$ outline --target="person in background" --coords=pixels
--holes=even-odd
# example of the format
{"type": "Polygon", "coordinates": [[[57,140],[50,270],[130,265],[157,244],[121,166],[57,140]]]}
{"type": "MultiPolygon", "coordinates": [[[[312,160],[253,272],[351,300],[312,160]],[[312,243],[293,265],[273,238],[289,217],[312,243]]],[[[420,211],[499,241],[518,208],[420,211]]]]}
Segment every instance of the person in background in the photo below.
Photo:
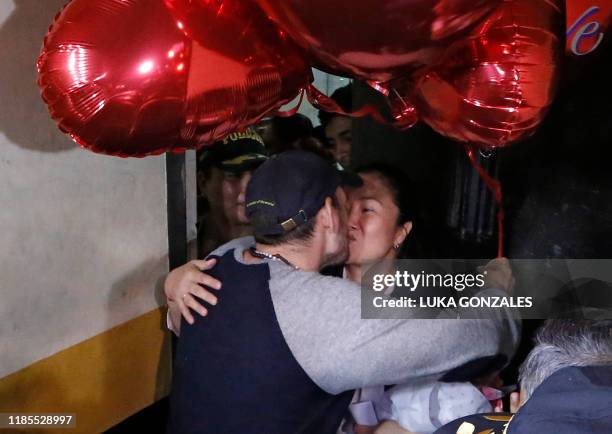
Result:
{"type": "Polygon", "coordinates": [[[268,158],[262,137],[250,128],[241,133],[232,133],[225,139],[203,149],[198,152],[197,177],[199,198],[198,209],[198,253],[200,257],[204,257],[215,248],[231,239],[251,234],[251,228],[245,214],[244,198],[246,186],[251,176],[252,171],[268,158]]]}
{"type": "Polygon", "coordinates": [[[311,120],[303,114],[298,113],[288,117],[275,116],[263,122],[262,136],[270,155],[277,154],[288,150],[295,149],[296,143],[305,138],[313,137],[313,126],[311,120]]]}
{"type": "Polygon", "coordinates": [[[439,429],[435,434],[476,434],[482,432],[513,434],[608,434],[612,432],[612,320],[570,320],[557,319],[546,321],[536,335],[535,345],[520,368],[519,377],[521,392],[511,394],[510,409],[514,414],[473,415],[454,421],[439,429]]]}
{"type": "MultiPolygon", "coordinates": [[[[352,121],[351,117],[347,116],[320,110],[318,115],[323,131],[327,146],[333,154],[335,159],[341,166],[346,168],[351,166],[352,134],[352,121]]],[[[331,97],[344,111],[348,113],[352,112],[352,93],[351,84],[337,89],[332,93],[331,97]]]]}
{"type": "Polygon", "coordinates": [[[312,152],[330,161],[335,161],[331,152],[323,146],[323,142],[314,136],[314,129],[310,120],[305,116],[299,113],[289,117],[281,117],[277,116],[267,120],[262,127],[262,137],[271,156],[289,150],[303,150],[312,152]]]}
{"type": "MultiPolygon", "coordinates": [[[[198,220],[197,227],[198,257],[203,258],[215,248],[232,239],[252,234],[252,230],[245,213],[245,191],[253,170],[268,159],[267,153],[262,137],[251,128],[241,133],[233,133],[223,140],[198,151],[197,170],[198,204],[198,220]]],[[[216,283],[211,281],[200,271],[210,269],[216,262],[196,259],[174,269],[166,278],[166,285],[189,286],[191,292],[199,294],[203,299],[212,304],[216,303],[215,298],[203,291],[201,284],[217,288],[216,283]]],[[[188,299],[179,301],[167,296],[167,301],[170,308],[168,312],[168,323],[179,322],[181,313],[188,318],[192,316],[185,303],[204,316],[207,312],[204,307],[188,299]]]]}

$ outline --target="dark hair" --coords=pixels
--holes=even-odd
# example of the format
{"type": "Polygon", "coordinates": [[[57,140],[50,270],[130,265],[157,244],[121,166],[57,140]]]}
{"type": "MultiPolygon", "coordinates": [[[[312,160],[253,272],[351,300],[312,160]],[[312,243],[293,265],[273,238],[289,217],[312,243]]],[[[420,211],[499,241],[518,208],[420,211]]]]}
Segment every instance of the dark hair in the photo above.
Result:
{"type": "Polygon", "coordinates": [[[373,173],[380,177],[389,189],[392,195],[393,201],[398,208],[399,212],[397,224],[400,225],[408,221],[414,221],[418,213],[418,203],[417,192],[412,182],[403,171],[393,166],[382,163],[375,163],[357,168],[356,173],[373,173]]]}
{"type": "Polygon", "coordinates": [[[293,148],[298,150],[302,150],[314,153],[315,154],[326,160],[331,164],[335,164],[335,160],[333,154],[328,149],[324,148],[323,144],[317,138],[313,137],[305,137],[295,142],[293,148]]]}
{"type": "MultiPolygon", "coordinates": [[[[309,241],[313,237],[316,221],[316,215],[290,231],[280,235],[255,235],[254,237],[257,243],[273,246],[295,242],[301,242],[301,243],[309,241]]],[[[331,196],[332,207],[337,208],[339,203],[334,192],[331,196]]],[[[257,219],[258,217],[254,216],[251,223],[255,226],[259,226],[253,220],[257,219]]],[[[267,225],[268,221],[263,224],[267,225]]]]}
{"type": "Polygon", "coordinates": [[[375,163],[362,166],[354,171],[360,174],[370,173],[377,175],[389,189],[394,203],[397,207],[399,212],[396,224],[400,226],[409,221],[413,223],[413,227],[410,233],[405,239],[398,253],[398,258],[407,257],[418,257],[422,256],[422,247],[418,239],[419,226],[421,226],[419,193],[415,185],[405,173],[405,172],[394,166],[383,163],[375,163]]]}
{"type": "Polygon", "coordinates": [[[313,130],[313,126],[311,120],[304,115],[299,113],[289,117],[281,117],[277,116],[271,119],[271,126],[276,137],[283,150],[290,149],[293,143],[303,138],[312,136],[313,130]]]}
{"type": "MultiPolygon", "coordinates": [[[[330,98],[336,102],[345,112],[352,112],[352,90],[350,84],[343,87],[336,89],[332,94],[330,98]]],[[[342,116],[336,113],[328,112],[323,110],[319,110],[318,117],[324,129],[331,119],[337,116],[342,116]]]]}

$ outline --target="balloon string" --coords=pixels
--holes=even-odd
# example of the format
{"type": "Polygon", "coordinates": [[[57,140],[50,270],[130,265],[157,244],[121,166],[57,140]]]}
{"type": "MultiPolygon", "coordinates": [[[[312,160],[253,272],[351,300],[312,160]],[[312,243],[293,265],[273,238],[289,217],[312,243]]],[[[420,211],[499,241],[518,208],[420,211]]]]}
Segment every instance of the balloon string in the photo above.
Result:
{"type": "Polygon", "coordinates": [[[285,111],[278,111],[274,113],[275,116],[284,117],[290,117],[296,114],[298,111],[303,101],[304,94],[304,90],[303,88],[300,92],[298,101],[296,105],[296,106],[289,110],[285,111]]]}
{"type": "Polygon", "coordinates": [[[344,110],[331,98],[324,94],[313,86],[311,83],[306,88],[306,94],[309,101],[315,108],[329,112],[336,113],[343,116],[347,116],[355,118],[358,117],[363,117],[369,115],[378,122],[385,124],[388,123],[380,113],[377,108],[369,104],[364,105],[358,110],[352,112],[348,112],[344,110]]]}
{"type": "Polygon", "coordinates": [[[503,257],[503,232],[504,212],[502,204],[502,190],[501,183],[490,175],[487,172],[483,167],[478,164],[473,147],[467,144],[465,146],[467,155],[472,165],[476,170],[488,189],[493,193],[498,209],[497,215],[498,231],[498,248],[497,257],[503,257]]]}

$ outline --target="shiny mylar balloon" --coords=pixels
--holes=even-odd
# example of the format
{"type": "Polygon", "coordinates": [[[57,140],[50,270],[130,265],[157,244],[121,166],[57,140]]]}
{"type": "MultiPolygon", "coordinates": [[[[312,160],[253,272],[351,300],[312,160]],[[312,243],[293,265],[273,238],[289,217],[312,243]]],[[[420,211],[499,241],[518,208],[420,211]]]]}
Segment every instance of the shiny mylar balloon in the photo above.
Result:
{"type": "Polygon", "coordinates": [[[298,54],[286,50],[299,50],[277,32],[274,40],[266,28],[274,24],[260,14],[250,19],[251,9],[245,1],[233,0],[207,3],[218,12],[206,22],[211,32],[209,41],[196,43],[182,31],[183,23],[177,22],[161,0],[72,0],[56,18],[45,39],[38,65],[41,93],[60,129],[70,134],[77,143],[93,151],[118,156],[143,156],[198,147],[221,138],[234,131],[244,129],[270,111],[293,99],[311,80],[310,68],[298,54]],[[272,60],[269,51],[276,51],[290,60],[280,66],[272,60]],[[236,11],[236,16],[227,17],[222,10],[223,6],[236,11]],[[267,40],[261,40],[258,35],[259,28],[267,31],[267,40]],[[259,50],[264,45],[268,47],[268,52],[259,50]]]}
{"type": "Polygon", "coordinates": [[[436,60],[441,50],[454,40],[462,36],[499,4],[501,0],[361,0],[357,1],[335,0],[256,0],[269,16],[299,44],[308,51],[315,67],[336,74],[383,82],[405,74],[423,65],[427,65],[436,60]]]}
{"type": "MultiPolygon", "coordinates": [[[[464,40],[454,43],[449,49],[441,63],[419,76],[410,78],[393,90],[404,97],[409,107],[409,100],[414,104],[420,118],[440,133],[459,141],[472,143],[485,148],[496,148],[526,137],[533,133],[544,117],[553,99],[557,85],[563,50],[563,0],[506,0],[464,40]]],[[[406,109],[402,104],[396,113],[406,109]]]]}

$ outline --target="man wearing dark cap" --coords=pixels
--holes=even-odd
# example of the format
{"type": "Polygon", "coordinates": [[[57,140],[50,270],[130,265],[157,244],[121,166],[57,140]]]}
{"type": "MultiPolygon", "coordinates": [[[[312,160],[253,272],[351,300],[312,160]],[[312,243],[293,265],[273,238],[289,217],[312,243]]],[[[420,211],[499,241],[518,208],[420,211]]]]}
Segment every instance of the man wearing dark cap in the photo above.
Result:
{"type": "Polygon", "coordinates": [[[176,354],[171,398],[170,433],[185,434],[298,434],[335,434],[351,400],[354,388],[434,379],[478,359],[501,353],[518,334],[504,320],[361,320],[360,286],[352,282],[319,274],[322,267],[343,262],[347,255],[347,201],[344,187],[359,184],[358,178],[334,169],[330,163],[309,152],[289,151],[270,158],[255,171],[247,188],[246,207],[255,237],[255,246],[250,239],[234,240],[211,254],[218,260],[210,275],[223,282],[224,298],[207,317],[190,325],[183,324],[176,354]]]}
{"type": "Polygon", "coordinates": [[[245,214],[244,198],[247,184],[251,176],[252,171],[268,158],[266,152],[262,138],[251,128],[243,132],[230,134],[227,138],[201,150],[198,157],[198,186],[202,200],[199,201],[198,240],[199,256],[203,257],[215,248],[232,239],[251,234],[251,229],[245,214]]]}

